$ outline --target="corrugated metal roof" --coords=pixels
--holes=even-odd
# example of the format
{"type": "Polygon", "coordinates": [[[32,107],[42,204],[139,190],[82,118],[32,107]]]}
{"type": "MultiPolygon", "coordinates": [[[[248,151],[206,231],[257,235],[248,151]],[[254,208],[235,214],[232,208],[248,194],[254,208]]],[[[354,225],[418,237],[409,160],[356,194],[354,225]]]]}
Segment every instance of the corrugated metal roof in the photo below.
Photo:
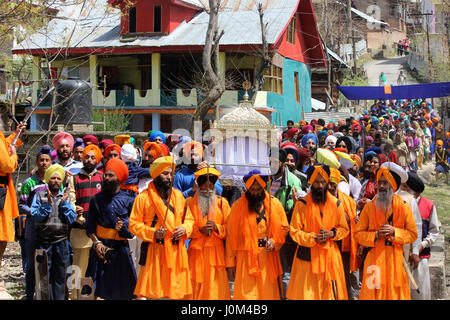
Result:
{"type": "MultiPolygon", "coordinates": [[[[102,2],[89,0],[89,5],[82,9],[80,4],[61,7],[56,18],[50,21],[47,27],[34,34],[16,46],[13,50],[22,50],[58,48],[70,47],[75,48],[155,46],[155,47],[172,46],[195,46],[204,44],[209,18],[207,12],[200,12],[189,22],[183,21],[170,35],[149,37],[138,36],[136,40],[129,42],[120,42],[120,11],[107,6],[106,1],[102,2]]],[[[258,1],[242,0],[224,1],[224,10],[219,13],[219,29],[224,30],[224,34],[220,41],[220,45],[261,44],[261,38],[259,16],[257,10],[258,1]],[[234,10],[226,10],[230,7],[234,10]]],[[[290,18],[297,6],[297,0],[267,0],[267,8],[264,12],[264,21],[268,23],[267,32],[268,43],[273,44],[289,21],[290,18]]],[[[200,0],[182,0],[192,4],[200,0]]]]}
{"type": "Polygon", "coordinates": [[[350,68],[350,66],[341,59],[337,54],[327,47],[326,49],[328,53],[329,54],[342,64],[346,66],[348,68],[350,68]]]}

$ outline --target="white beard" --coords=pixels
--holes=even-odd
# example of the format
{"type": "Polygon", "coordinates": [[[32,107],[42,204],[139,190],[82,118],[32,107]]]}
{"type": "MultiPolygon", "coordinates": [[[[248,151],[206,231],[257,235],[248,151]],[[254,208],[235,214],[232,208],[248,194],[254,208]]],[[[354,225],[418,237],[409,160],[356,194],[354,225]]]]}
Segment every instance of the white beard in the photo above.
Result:
{"type": "Polygon", "coordinates": [[[199,191],[198,194],[198,198],[197,200],[199,209],[203,216],[203,217],[207,216],[209,212],[215,205],[216,197],[216,192],[214,188],[213,190],[209,191],[199,191]]]}
{"type": "Polygon", "coordinates": [[[375,206],[380,209],[384,211],[386,213],[390,211],[394,194],[393,188],[389,187],[387,191],[385,193],[383,192],[378,192],[378,193],[375,200],[375,206]]]}

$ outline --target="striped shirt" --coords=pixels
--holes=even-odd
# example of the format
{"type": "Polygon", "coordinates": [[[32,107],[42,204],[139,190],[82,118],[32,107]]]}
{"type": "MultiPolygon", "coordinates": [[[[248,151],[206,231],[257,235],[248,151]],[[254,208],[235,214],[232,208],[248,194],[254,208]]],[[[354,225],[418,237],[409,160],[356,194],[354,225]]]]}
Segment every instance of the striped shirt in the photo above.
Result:
{"type": "Polygon", "coordinates": [[[31,222],[30,215],[33,198],[37,190],[41,188],[45,188],[46,184],[41,180],[36,171],[31,177],[26,179],[22,185],[20,192],[19,202],[18,204],[19,210],[19,214],[27,216],[27,222],[24,230],[26,239],[34,239],[34,229],[31,222]]]}

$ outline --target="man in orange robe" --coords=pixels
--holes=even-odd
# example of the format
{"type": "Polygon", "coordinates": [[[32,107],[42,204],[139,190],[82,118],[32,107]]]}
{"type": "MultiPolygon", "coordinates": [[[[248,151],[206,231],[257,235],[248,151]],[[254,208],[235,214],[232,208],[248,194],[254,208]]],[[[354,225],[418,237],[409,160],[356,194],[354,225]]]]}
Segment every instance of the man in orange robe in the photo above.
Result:
{"type": "MultiPolygon", "coordinates": [[[[19,216],[19,212],[15,188],[13,184],[12,173],[17,169],[18,163],[18,158],[15,147],[11,145],[17,133],[16,132],[5,138],[2,131],[0,129],[0,186],[2,189],[1,200],[0,219],[0,269],[2,262],[2,258],[8,242],[15,242],[15,237],[13,220],[19,216]]],[[[25,131],[25,125],[21,122],[18,129],[25,131]]],[[[18,138],[16,146],[22,145],[23,144],[18,138]]],[[[4,291],[5,289],[0,286],[0,291],[4,291]]]]}
{"type": "Polygon", "coordinates": [[[410,300],[410,295],[409,281],[403,265],[403,245],[414,242],[417,237],[417,230],[414,218],[410,206],[395,193],[402,182],[399,175],[385,167],[381,167],[376,173],[378,193],[374,199],[366,204],[360,215],[355,231],[355,238],[358,243],[370,249],[365,259],[363,277],[361,284],[360,300],[410,300]]]}
{"type": "Polygon", "coordinates": [[[342,207],[343,206],[347,223],[350,228],[350,234],[339,242],[338,243],[341,252],[343,263],[346,281],[348,298],[351,300],[358,300],[360,288],[359,283],[359,275],[358,268],[360,261],[357,255],[358,253],[358,245],[354,236],[354,231],[356,224],[357,217],[356,208],[356,203],[354,199],[338,189],[338,185],[341,181],[342,178],[339,170],[334,168],[330,168],[330,174],[328,186],[328,191],[341,202],[342,207]]]}
{"type": "Polygon", "coordinates": [[[198,300],[230,300],[230,291],[227,274],[225,267],[225,256],[224,241],[226,234],[226,224],[230,210],[228,202],[225,198],[216,195],[215,189],[214,185],[220,176],[220,172],[213,168],[209,167],[199,170],[194,174],[199,189],[194,196],[186,200],[188,206],[194,217],[195,221],[188,251],[189,264],[193,290],[193,299],[198,300]]]}
{"type": "Polygon", "coordinates": [[[282,295],[281,277],[282,269],[280,261],[279,250],[285,241],[289,228],[286,215],[283,207],[279,200],[265,192],[266,183],[258,170],[252,170],[244,179],[247,190],[242,197],[233,204],[227,224],[226,249],[226,266],[230,277],[234,282],[234,289],[233,300],[279,300],[282,295]]]}
{"type": "Polygon", "coordinates": [[[287,298],[294,300],[347,300],[347,294],[344,270],[340,251],[336,242],[346,237],[349,233],[349,228],[346,221],[344,209],[338,200],[327,191],[327,185],[329,181],[330,171],[329,166],[322,164],[318,164],[309,168],[307,172],[308,179],[311,189],[307,196],[297,201],[291,221],[290,230],[291,237],[298,245],[292,268],[291,277],[287,292],[287,298]]]}
{"type": "Polygon", "coordinates": [[[185,199],[181,192],[172,187],[173,174],[175,165],[170,155],[156,159],[150,166],[150,171],[153,181],[149,184],[148,188],[137,196],[130,216],[129,229],[132,233],[143,240],[143,247],[141,247],[141,266],[134,294],[138,297],[143,297],[155,299],[165,298],[176,299],[192,299],[192,288],[189,269],[188,257],[185,242],[192,232],[194,219],[190,210],[185,203],[185,199]]]}

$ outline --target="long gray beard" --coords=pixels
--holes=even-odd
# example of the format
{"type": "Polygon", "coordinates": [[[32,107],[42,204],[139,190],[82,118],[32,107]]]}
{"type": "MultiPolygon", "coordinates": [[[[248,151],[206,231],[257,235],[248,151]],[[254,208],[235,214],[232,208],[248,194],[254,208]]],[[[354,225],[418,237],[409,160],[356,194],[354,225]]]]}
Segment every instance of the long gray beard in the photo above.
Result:
{"type": "Polygon", "coordinates": [[[211,207],[212,209],[215,204],[216,198],[216,192],[215,189],[208,191],[199,191],[198,196],[198,205],[199,209],[203,216],[203,217],[207,216],[211,207]]]}
{"type": "Polygon", "coordinates": [[[384,211],[386,213],[390,211],[394,194],[393,190],[390,186],[386,192],[378,192],[378,193],[375,200],[375,206],[380,209],[384,211]]]}

